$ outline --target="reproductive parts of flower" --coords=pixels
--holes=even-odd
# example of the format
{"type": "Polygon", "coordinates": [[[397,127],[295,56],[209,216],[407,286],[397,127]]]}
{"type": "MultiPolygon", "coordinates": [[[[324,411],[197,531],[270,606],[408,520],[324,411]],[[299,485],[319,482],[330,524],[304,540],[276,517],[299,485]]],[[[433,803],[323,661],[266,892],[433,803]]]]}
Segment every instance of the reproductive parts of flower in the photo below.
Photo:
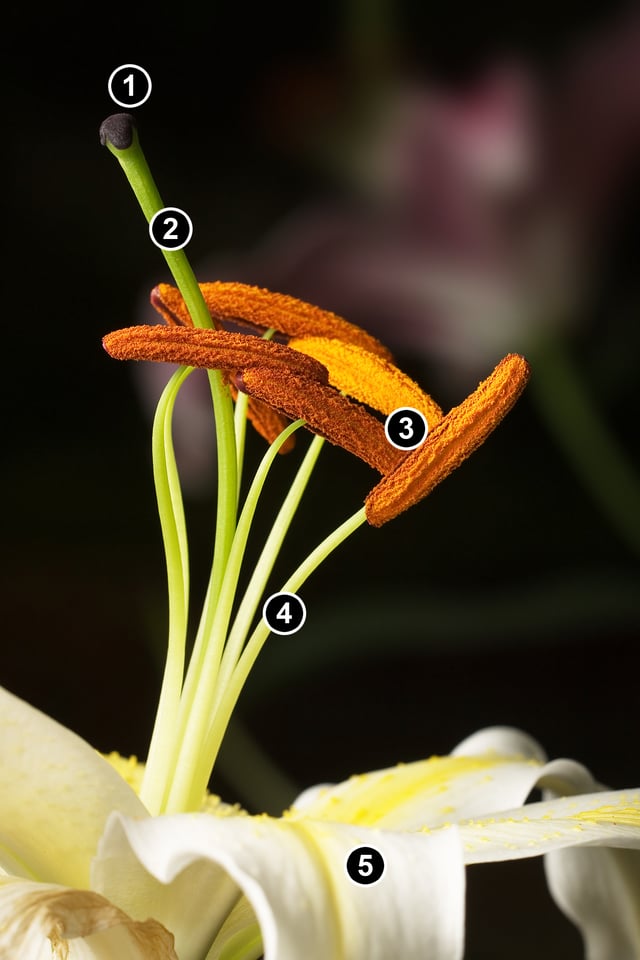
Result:
{"type": "Polygon", "coordinates": [[[103,122],[100,139],[120,161],[149,223],[150,238],[162,249],[178,287],[160,283],[150,297],[166,324],[135,326],[111,332],[102,341],[109,355],[122,359],[179,363],[158,404],[153,431],[154,478],[166,557],[169,603],[169,639],[164,678],[141,794],[152,813],[199,809],[225,730],[245,681],[269,633],[293,633],[303,626],[307,612],[297,590],[328,555],[364,522],[379,527],[424,498],[486,439],[520,396],[530,373],[525,359],[510,353],[465,401],[445,415],[437,403],[396,366],[387,348],[365,331],[330,312],[283,294],[237,283],[197,283],[183,249],[192,234],[191,218],[176,207],[164,208],[141,149],[132,117],[121,113],[103,122]],[[185,672],[189,595],[189,564],[185,518],[172,438],[172,416],[177,394],[195,367],[208,369],[217,432],[218,478],[216,529],[211,573],[190,659],[185,672]],[[268,581],[325,439],[362,459],[382,476],[361,507],[317,545],[275,594],[266,597],[268,581]],[[315,435],[278,513],[241,598],[237,594],[246,545],[265,481],[277,454],[292,448],[295,433],[304,425],[315,435]],[[270,443],[242,504],[240,495],[245,427],[247,418],[270,443]]]}

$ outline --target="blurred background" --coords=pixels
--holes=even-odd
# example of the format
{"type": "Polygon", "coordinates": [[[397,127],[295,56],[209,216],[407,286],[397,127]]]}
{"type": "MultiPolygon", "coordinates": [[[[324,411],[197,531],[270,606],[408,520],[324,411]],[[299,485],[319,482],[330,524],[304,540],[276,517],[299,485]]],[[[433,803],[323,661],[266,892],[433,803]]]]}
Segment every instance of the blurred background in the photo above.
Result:
{"type": "MultiPolygon", "coordinates": [[[[606,3],[463,8],[415,2],[344,0],[288,16],[283,8],[225,5],[171,19],[158,9],[84,22],[63,14],[10,13],[5,32],[5,201],[9,226],[4,289],[4,641],[0,682],[103,749],[145,756],[160,678],[166,614],[163,562],[151,480],[149,419],[159,375],[111,361],[100,347],[104,332],[149,318],[146,293],[168,274],[116,161],[98,144],[98,126],[115,108],[107,94],[107,78],[120,63],[140,63],[153,77],[152,98],[135,112],[142,142],[166,204],[185,208],[195,223],[189,254],[202,280],[238,279],[307,298],[368,328],[392,347],[400,363],[447,409],[465,397],[507,351],[525,352],[534,370],[528,393],[487,445],[418,507],[380,530],[362,529],[301,590],[310,615],[303,631],[291,638],[271,637],[244,694],[213,786],[227,798],[276,812],[300,786],[450,750],[481,726],[510,723],[538,737],[550,756],[574,756],[612,787],[636,786],[640,520],[638,441],[638,153],[640,126],[640,19],[637,6],[606,3]]],[[[470,870],[468,957],[581,957],[578,935],[550,905],[538,862],[470,870]]],[[[376,478],[340,450],[326,449],[277,571],[274,588],[324,535],[357,508],[376,478]]],[[[196,601],[209,568],[214,500],[212,439],[196,383],[179,417],[196,601]]],[[[275,486],[284,491],[301,454],[277,464],[275,486]]],[[[249,436],[248,463],[257,463],[263,448],[259,437],[249,436]]],[[[266,532],[272,520],[268,501],[257,525],[266,532]]]]}

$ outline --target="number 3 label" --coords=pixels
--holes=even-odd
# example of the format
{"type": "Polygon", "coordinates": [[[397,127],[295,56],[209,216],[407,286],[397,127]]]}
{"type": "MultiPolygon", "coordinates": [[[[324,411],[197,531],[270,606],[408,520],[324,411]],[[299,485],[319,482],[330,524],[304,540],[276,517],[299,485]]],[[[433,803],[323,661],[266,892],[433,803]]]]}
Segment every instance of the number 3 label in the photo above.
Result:
{"type": "Polygon", "coordinates": [[[395,448],[408,451],[415,449],[421,445],[427,437],[428,425],[424,416],[419,410],[409,407],[395,409],[387,418],[385,424],[385,433],[388,440],[395,448]]]}

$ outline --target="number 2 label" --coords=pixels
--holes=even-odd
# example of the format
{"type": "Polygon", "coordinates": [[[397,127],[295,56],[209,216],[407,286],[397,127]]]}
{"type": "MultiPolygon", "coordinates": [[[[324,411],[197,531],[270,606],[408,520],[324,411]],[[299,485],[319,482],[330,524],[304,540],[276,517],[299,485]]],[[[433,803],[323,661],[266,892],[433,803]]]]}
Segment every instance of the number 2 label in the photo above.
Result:
{"type": "Polygon", "coordinates": [[[179,221],[174,217],[166,217],[163,222],[167,229],[163,236],[163,240],[175,241],[179,240],[176,230],[179,221]]]}
{"type": "Polygon", "coordinates": [[[149,233],[154,244],[164,250],[173,251],[182,249],[191,239],[193,232],[193,226],[190,217],[180,208],[167,207],[159,211],[154,215],[149,224],[149,233]]]}

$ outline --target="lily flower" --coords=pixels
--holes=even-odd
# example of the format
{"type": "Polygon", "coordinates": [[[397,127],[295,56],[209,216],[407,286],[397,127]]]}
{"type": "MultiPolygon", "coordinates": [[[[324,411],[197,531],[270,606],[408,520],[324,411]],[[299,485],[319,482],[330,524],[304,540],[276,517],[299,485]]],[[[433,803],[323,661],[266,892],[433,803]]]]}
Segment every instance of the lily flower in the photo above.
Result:
{"type": "MultiPolygon", "coordinates": [[[[510,354],[468,399],[446,415],[394,365],[382,346],[350,325],[297,301],[250,289],[215,289],[210,314],[180,250],[170,258],[193,322],[118,331],[104,340],[112,355],[187,363],[172,376],[159,403],[153,430],[154,475],[166,556],[169,603],[167,660],[147,764],[115,755],[102,757],[77,736],[0,687],[0,959],[165,960],[392,960],[461,960],[463,952],[465,864],[548,854],[553,895],[584,932],[589,960],[639,956],[637,849],[640,845],[640,791],[604,792],[584,768],[568,760],[546,763],[538,744],[516,731],[498,728],[475,735],[446,757],[410,763],[305,792],[283,817],[252,816],[207,794],[207,785],[225,729],[249,672],[270,632],[284,632],[261,605],[274,564],[325,438],[362,458],[383,475],[363,506],[316,548],[275,595],[288,627],[295,591],[334,548],[366,521],[378,527],[425,496],[484,440],[517,399],[529,374],[524,358],[510,354]],[[179,391],[195,365],[208,368],[218,436],[220,476],[215,546],[211,574],[190,659],[186,664],[189,576],[186,527],[172,441],[172,411],[179,391]],[[305,422],[315,434],[241,596],[237,596],[241,567],[258,502],[276,454],[305,422]],[[429,424],[428,437],[407,451],[388,439],[379,417],[398,406],[413,405],[429,424]],[[271,442],[239,511],[246,396],[253,398],[251,417],[271,442]],[[280,332],[286,344],[207,327],[221,315],[280,332]],[[555,798],[522,807],[535,785],[555,798]],[[238,391],[233,412],[227,382],[238,391]],[[298,418],[282,429],[281,416],[298,418]]],[[[150,213],[161,206],[144,174],[127,119],[102,129],[137,166],[135,182],[150,213]]],[[[172,320],[181,316],[180,296],[163,290],[155,295],[172,320]]]]}
{"type": "Polygon", "coordinates": [[[546,854],[552,892],[560,905],[582,929],[589,960],[633,960],[640,949],[637,905],[640,892],[640,791],[603,792],[583,766],[565,759],[546,763],[540,747],[526,735],[503,727],[481,731],[458,746],[449,757],[437,757],[353,777],[341,784],[307,790],[283,817],[251,816],[208,795],[197,813],[152,817],[138,796],[142,768],[132,758],[102,757],[80,738],[19,699],[0,689],[0,731],[3,760],[0,771],[0,957],[102,960],[113,957],[135,960],[286,960],[339,958],[461,960],[464,948],[465,865],[546,854]],[[521,805],[535,785],[563,798],[521,805]],[[374,854],[380,855],[384,871],[376,883],[364,883],[374,854]],[[357,853],[353,878],[346,865],[352,852],[357,853]]]}

